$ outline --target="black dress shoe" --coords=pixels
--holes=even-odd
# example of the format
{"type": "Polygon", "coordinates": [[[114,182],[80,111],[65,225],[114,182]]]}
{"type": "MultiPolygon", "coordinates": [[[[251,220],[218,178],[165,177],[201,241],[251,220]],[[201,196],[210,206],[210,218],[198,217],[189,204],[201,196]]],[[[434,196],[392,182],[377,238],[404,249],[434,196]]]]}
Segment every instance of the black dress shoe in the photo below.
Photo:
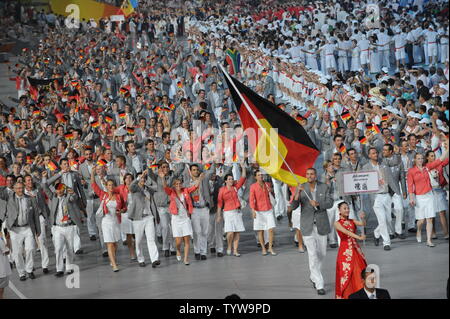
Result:
{"type": "Polygon", "coordinates": [[[75,273],[74,272],[74,270],[72,269],[70,270],[69,270],[65,273],[68,275],[75,273]]]}
{"type": "Polygon", "coordinates": [[[158,261],[154,261],[152,264],[152,268],[156,268],[159,264],[160,266],[160,262],[158,261]]]}
{"type": "Polygon", "coordinates": [[[379,243],[380,239],[375,237],[374,238],[374,242],[375,246],[379,246],[379,243]]]}
{"type": "Polygon", "coordinates": [[[277,216],[277,220],[280,221],[282,218],[281,214],[280,216],[277,216]]]}
{"type": "Polygon", "coordinates": [[[399,234],[395,233],[395,237],[398,238],[402,239],[406,239],[406,236],[402,233],[403,234],[399,234]]]}
{"type": "Polygon", "coordinates": [[[207,256],[205,255],[201,255],[201,260],[206,260],[207,258],[207,256]]]}
{"type": "Polygon", "coordinates": [[[97,239],[95,235],[91,235],[93,236],[90,236],[90,240],[92,241],[96,241],[97,239]]]}
{"type": "Polygon", "coordinates": [[[62,277],[64,274],[64,272],[60,271],[61,272],[56,272],[55,276],[58,277],[62,277]]]}
{"type": "Polygon", "coordinates": [[[390,251],[391,249],[389,245],[385,245],[387,246],[384,246],[384,250],[386,251],[390,251]]]}
{"type": "Polygon", "coordinates": [[[211,254],[215,254],[216,253],[216,249],[215,248],[211,248],[210,250],[211,254]]]}
{"type": "Polygon", "coordinates": [[[406,223],[402,223],[402,230],[405,230],[406,225],[404,224],[406,223]]]}
{"type": "Polygon", "coordinates": [[[177,255],[176,254],[176,251],[170,251],[170,255],[173,256],[177,255]]]}
{"type": "Polygon", "coordinates": [[[170,254],[169,250],[164,250],[164,255],[165,257],[169,257],[170,255],[170,254]]]}
{"type": "Polygon", "coordinates": [[[259,243],[257,243],[257,247],[260,248],[261,248],[261,244],[259,243]]]}
{"type": "Polygon", "coordinates": [[[417,229],[415,228],[410,228],[409,230],[408,228],[408,232],[413,233],[417,233],[417,229]]]}
{"type": "Polygon", "coordinates": [[[217,257],[222,257],[225,255],[221,252],[218,252],[217,255],[217,257]]]}
{"type": "Polygon", "coordinates": [[[158,243],[163,244],[163,240],[162,236],[158,236],[157,239],[158,243]]]}
{"type": "Polygon", "coordinates": [[[326,293],[324,289],[321,289],[317,290],[318,295],[325,295],[326,293]]]}
{"type": "Polygon", "coordinates": [[[66,261],[66,258],[63,258],[63,262],[65,265],[66,261]]]}
{"type": "Polygon", "coordinates": [[[391,240],[395,238],[395,235],[391,234],[393,235],[389,235],[389,236],[391,240]]]}
{"type": "Polygon", "coordinates": [[[161,264],[160,260],[156,260],[155,263],[156,265],[160,265],[161,264]]]}
{"type": "Polygon", "coordinates": [[[269,243],[266,243],[265,246],[266,249],[269,249],[269,243]]]}
{"type": "Polygon", "coordinates": [[[294,241],[296,247],[300,246],[299,245],[299,243],[294,241]]]}
{"type": "Polygon", "coordinates": [[[336,248],[339,246],[335,243],[333,244],[328,245],[331,247],[329,248],[336,248]]]}
{"type": "Polygon", "coordinates": [[[201,256],[200,258],[200,254],[195,254],[195,258],[196,260],[200,260],[201,256]]]}
{"type": "Polygon", "coordinates": [[[24,275],[22,276],[20,276],[20,281],[24,281],[28,278],[24,275]]]}
{"type": "Polygon", "coordinates": [[[49,272],[48,268],[43,268],[43,272],[44,274],[48,274],[49,272]]]}
{"type": "Polygon", "coordinates": [[[80,255],[83,254],[83,250],[81,249],[77,250],[75,253],[76,255],[80,255]]]}
{"type": "Polygon", "coordinates": [[[145,262],[140,262],[142,263],[139,263],[140,268],[141,267],[145,267],[146,266],[145,262]]]}
{"type": "Polygon", "coordinates": [[[36,278],[33,272],[29,273],[28,272],[28,277],[31,279],[35,279],[36,278]]]}
{"type": "Polygon", "coordinates": [[[106,251],[102,253],[103,258],[104,257],[108,257],[108,252],[106,251]]]}

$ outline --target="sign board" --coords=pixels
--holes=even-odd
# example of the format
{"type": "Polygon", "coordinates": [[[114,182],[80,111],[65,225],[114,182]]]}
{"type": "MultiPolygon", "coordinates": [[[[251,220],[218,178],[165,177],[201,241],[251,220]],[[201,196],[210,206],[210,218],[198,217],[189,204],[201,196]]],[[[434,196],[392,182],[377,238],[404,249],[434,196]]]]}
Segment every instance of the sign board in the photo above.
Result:
{"type": "Polygon", "coordinates": [[[360,194],[365,194],[376,193],[380,191],[382,187],[379,184],[380,177],[378,171],[359,171],[355,172],[343,172],[337,176],[341,195],[345,196],[349,195],[360,194]]]}
{"type": "Polygon", "coordinates": [[[110,18],[111,21],[124,21],[125,19],[124,15],[111,15],[110,18]]]}

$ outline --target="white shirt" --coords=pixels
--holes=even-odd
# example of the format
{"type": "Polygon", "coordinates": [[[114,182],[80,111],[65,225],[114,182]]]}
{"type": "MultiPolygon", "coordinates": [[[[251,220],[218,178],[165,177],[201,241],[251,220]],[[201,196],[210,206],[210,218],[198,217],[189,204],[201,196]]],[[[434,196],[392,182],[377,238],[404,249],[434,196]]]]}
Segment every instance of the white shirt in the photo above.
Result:
{"type": "Polygon", "coordinates": [[[26,199],[25,196],[19,197],[20,196],[16,196],[18,201],[19,211],[17,219],[17,225],[19,226],[26,225],[28,222],[28,217],[26,213],[27,211],[26,199]]]}
{"type": "Polygon", "coordinates": [[[364,290],[367,295],[369,299],[377,299],[376,295],[376,291],[375,289],[373,293],[371,293],[364,288],[364,290]]]}

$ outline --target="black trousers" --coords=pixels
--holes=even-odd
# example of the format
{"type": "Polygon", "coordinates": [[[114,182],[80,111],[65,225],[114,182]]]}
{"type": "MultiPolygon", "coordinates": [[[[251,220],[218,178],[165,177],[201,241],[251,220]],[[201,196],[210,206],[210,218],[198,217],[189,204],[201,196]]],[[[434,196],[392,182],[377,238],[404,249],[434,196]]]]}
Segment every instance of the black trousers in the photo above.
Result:
{"type": "Polygon", "coordinates": [[[413,47],[413,45],[411,44],[406,44],[405,46],[405,50],[408,57],[408,65],[407,63],[408,68],[411,68],[414,64],[413,47]]]}

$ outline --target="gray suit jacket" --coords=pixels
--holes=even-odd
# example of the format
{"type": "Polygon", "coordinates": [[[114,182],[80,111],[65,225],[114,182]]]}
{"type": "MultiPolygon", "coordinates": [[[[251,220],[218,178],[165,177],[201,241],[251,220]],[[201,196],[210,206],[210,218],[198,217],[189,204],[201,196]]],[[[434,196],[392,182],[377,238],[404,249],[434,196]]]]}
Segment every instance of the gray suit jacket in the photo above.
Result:
{"type": "Polygon", "coordinates": [[[67,194],[59,198],[51,192],[48,193],[50,199],[49,208],[50,213],[49,214],[49,222],[50,226],[55,225],[55,219],[57,215],[58,201],[60,198],[63,202],[63,206],[67,207],[67,210],[71,220],[80,228],[82,227],[82,216],[79,208],[77,204],[77,194],[70,194],[72,195],[67,194]]]}
{"type": "Polygon", "coordinates": [[[303,236],[311,236],[313,229],[315,218],[318,233],[323,236],[328,234],[331,230],[328,218],[327,210],[333,206],[333,201],[329,186],[320,182],[316,182],[316,200],[319,204],[319,209],[317,210],[310,204],[309,200],[305,194],[307,191],[308,196],[312,199],[309,183],[303,184],[305,190],[300,193],[299,200],[301,204],[301,229],[303,236]]]}
{"type": "Polygon", "coordinates": [[[399,155],[394,155],[390,158],[383,158],[381,162],[389,168],[386,170],[391,172],[386,175],[386,179],[388,184],[394,192],[400,196],[407,193],[406,186],[406,179],[405,172],[401,158],[399,155]],[[399,191],[401,187],[401,192],[399,191]]]}
{"type": "MultiPolygon", "coordinates": [[[[86,198],[83,186],[78,172],[69,171],[72,178],[73,187],[72,188],[75,192],[77,196],[78,203],[80,208],[83,209],[86,207],[86,198]]],[[[49,178],[47,182],[49,186],[60,178],[62,182],[62,173],[60,170],[59,172],[50,178],[49,178]]]]}
{"type": "MultiPolygon", "coordinates": [[[[39,211],[36,200],[28,195],[24,195],[27,201],[28,224],[32,231],[34,235],[39,235],[41,231],[40,226],[39,215],[39,211]]],[[[19,212],[19,208],[17,204],[17,199],[16,194],[9,196],[6,207],[6,226],[10,231],[18,217],[19,212]]]]}
{"type": "MultiPolygon", "coordinates": [[[[145,190],[138,185],[138,180],[136,180],[130,185],[131,197],[131,205],[127,208],[128,218],[131,220],[141,220],[144,210],[148,204],[144,191],[145,190]]],[[[150,207],[151,213],[158,223],[159,221],[159,216],[157,207],[153,195],[153,191],[147,186],[143,186],[149,191],[150,195],[150,207]]]]}

